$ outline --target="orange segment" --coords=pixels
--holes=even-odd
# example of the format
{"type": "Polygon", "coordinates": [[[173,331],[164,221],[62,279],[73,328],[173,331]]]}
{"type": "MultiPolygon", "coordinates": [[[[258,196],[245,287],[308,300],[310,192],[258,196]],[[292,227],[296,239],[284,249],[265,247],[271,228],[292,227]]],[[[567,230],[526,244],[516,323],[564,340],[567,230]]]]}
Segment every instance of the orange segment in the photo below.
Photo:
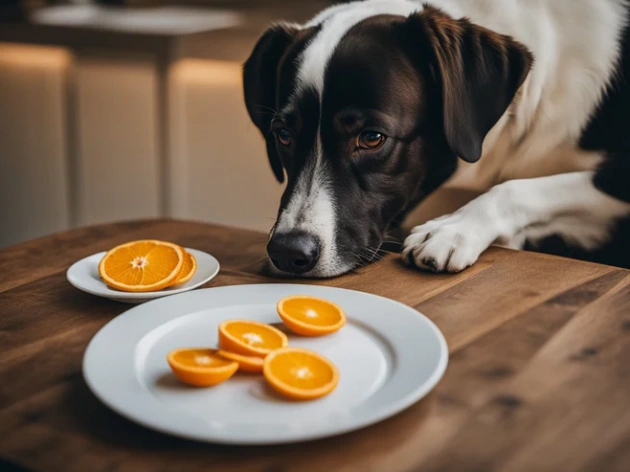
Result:
{"type": "Polygon", "coordinates": [[[216,353],[220,356],[232,361],[238,362],[239,366],[239,370],[244,372],[251,373],[261,373],[263,370],[263,358],[255,356],[246,356],[234,353],[227,351],[220,350],[216,353]]]}
{"type": "Polygon", "coordinates": [[[116,247],[107,252],[99,264],[99,274],[106,284],[119,290],[131,292],[144,292],[161,290],[171,285],[181,271],[184,259],[184,253],[180,247],[172,243],[155,240],[142,240],[127,243],[116,247]]]}
{"type": "Polygon", "coordinates": [[[219,326],[219,346],[221,350],[227,351],[247,356],[254,356],[263,357],[275,350],[289,345],[287,337],[284,333],[273,327],[262,323],[246,320],[232,320],[222,322],[219,326]]]}
{"type": "Polygon", "coordinates": [[[172,285],[178,285],[183,284],[189,281],[194,275],[197,269],[197,265],[195,257],[189,252],[182,248],[184,252],[184,261],[181,268],[180,272],[172,285]]]}
{"type": "Polygon", "coordinates": [[[319,354],[305,349],[293,348],[283,348],[273,352],[266,357],[264,362],[263,371],[265,378],[276,391],[289,398],[296,400],[311,400],[327,395],[335,389],[339,381],[339,372],[332,362],[319,354]]]}
{"type": "Polygon", "coordinates": [[[302,295],[297,295],[284,298],[279,301],[277,305],[277,310],[279,315],[287,327],[294,333],[304,336],[318,336],[328,334],[337,331],[346,324],[346,317],[342,309],[337,305],[329,301],[315,297],[302,295]]]}
{"type": "Polygon", "coordinates": [[[167,355],[167,360],[175,376],[181,381],[192,386],[203,387],[212,386],[222,382],[230,378],[238,369],[239,365],[238,363],[224,358],[218,355],[216,350],[212,349],[185,348],[172,351],[167,355]]]}

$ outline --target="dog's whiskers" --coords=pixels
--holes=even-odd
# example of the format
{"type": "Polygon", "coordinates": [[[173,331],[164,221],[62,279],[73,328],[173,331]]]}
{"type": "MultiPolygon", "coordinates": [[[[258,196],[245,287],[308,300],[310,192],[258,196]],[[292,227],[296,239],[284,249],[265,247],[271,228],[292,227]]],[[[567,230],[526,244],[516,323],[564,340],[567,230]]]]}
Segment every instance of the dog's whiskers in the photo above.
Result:
{"type": "Polygon", "coordinates": [[[266,260],[267,258],[267,256],[263,256],[255,260],[250,263],[251,265],[255,265],[260,263],[266,260]]]}

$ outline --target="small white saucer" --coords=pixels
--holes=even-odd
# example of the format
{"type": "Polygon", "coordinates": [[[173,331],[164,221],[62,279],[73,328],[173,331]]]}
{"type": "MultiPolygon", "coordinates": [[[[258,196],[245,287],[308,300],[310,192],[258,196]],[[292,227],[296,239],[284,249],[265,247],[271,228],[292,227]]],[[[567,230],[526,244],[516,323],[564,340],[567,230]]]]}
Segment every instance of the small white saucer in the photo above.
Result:
{"type": "Polygon", "coordinates": [[[98,272],[98,264],[106,253],[102,252],[85,258],[73,264],[67,271],[66,276],[68,281],[79,290],[116,301],[137,304],[163,297],[185,292],[192,290],[206,283],[215,277],[219,271],[220,265],[216,258],[209,254],[194,249],[186,248],[195,258],[197,263],[197,269],[191,280],[183,284],[153,292],[144,292],[140,293],[124,292],[108,287],[101,279],[98,272]]]}

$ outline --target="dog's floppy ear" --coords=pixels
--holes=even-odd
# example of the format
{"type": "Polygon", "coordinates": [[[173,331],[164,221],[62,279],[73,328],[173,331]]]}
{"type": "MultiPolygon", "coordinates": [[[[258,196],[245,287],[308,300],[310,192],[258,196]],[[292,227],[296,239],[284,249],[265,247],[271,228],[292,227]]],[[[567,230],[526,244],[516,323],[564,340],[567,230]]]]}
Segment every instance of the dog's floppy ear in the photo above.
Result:
{"type": "MultiPolygon", "coordinates": [[[[297,28],[284,24],[278,24],[269,28],[258,41],[251,55],[245,63],[243,69],[243,82],[245,103],[251,119],[265,137],[269,133],[271,122],[277,103],[277,92],[278,70],[280,62],[283,56],[293,42],[297,28]]],[[[274,143],[267,138],[267,152],[273,172],[280,183],[284,182],[284,173],[281,161],[274,143]]]]}
{"type": "Polygon", "coordinates": [[[467,162],[477,162],[481,156],[483,142],[487,134],[506,111],[526,77],[534,58],[527,48],[510,37],[496,33],[473,24],[467,19],[455,19],[432,6],[425,6],[423,10],[409,17],[406,23],[415,39],[420,38],[420,50],[428,54],[433,74],[441,91],[445,137],[452,151],[467,162]]]}

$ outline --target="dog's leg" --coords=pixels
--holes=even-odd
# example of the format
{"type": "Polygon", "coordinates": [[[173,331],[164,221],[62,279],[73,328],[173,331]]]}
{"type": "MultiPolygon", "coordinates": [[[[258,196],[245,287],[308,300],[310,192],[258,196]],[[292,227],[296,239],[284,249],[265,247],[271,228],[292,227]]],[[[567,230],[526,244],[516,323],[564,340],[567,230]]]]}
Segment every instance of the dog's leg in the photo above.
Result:
{"type": "Polygon", "coordinates": [[[498,185],[452,214],[428,222],[413,229],[411,234],[404,242],[402,256],[405,261],[420,268],[437,272],[458,272],[473,264],[494,241],[510,245],[517,241],[524,241],[528,236],[541,237],[551,234],[557,234],[587,249],[595,248],[607,240],[611,227],[617,219],[630,214],[630,204],[615,199],[600,191],[593,185],[593,172],[577,172],[546,177],[511,181],[498,185]]]}

